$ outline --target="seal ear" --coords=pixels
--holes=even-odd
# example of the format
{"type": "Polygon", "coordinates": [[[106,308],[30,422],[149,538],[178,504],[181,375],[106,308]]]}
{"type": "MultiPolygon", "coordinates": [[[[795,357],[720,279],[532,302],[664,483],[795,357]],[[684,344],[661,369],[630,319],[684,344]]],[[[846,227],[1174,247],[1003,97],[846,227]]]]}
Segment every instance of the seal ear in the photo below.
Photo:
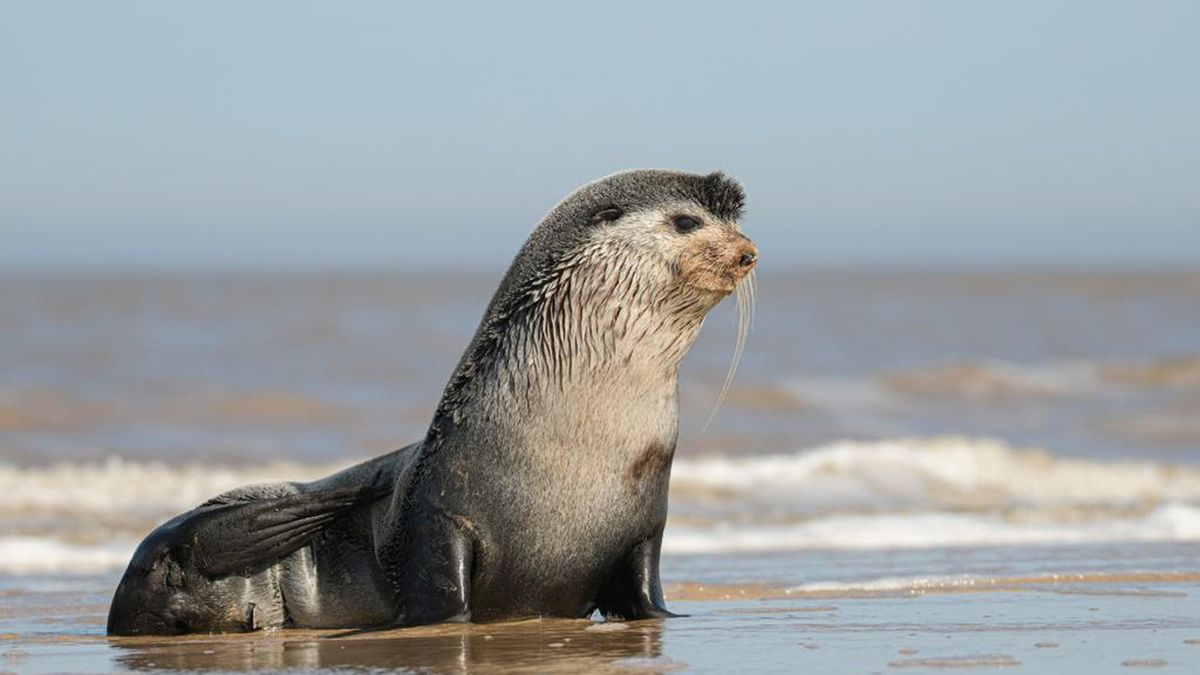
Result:
{"type": "Polygon", "coordinates": [[[215,577],[268,565],[306,545],[337,518],[357,506],[374,501],[388,492],[374,486],[335,489],[243,502],[213,505],[198,508],[185,526],[191,535],[182,538],[190,543],[192,565],[204,576],[215,577]]]}
{"type": "Polygon", "coordinates": [[[619,207],[614,206],[610,206],[602,209],[595,213],[591,218],[591,224],[596,225],[605,222],[609,222],[617,220],[624,214],[624,210],[619,207]]]}

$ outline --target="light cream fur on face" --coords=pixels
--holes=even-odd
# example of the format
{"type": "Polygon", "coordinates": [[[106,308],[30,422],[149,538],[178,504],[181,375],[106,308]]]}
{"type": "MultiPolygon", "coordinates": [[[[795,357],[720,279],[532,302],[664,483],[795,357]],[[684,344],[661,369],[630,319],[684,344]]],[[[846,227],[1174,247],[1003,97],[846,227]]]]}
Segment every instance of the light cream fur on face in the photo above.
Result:
{"type": "MultiPolygon", "coordinates": [[[[754,266],[742,265],[738,262],[746,252],[757,257],[757,248],[743,233],[736,222],[719,219],[697,205],[687,202],[624,215],[615,222],[599,227],[587,249],[632,255],[640,261],[642,274],[655,273],[662,288],[683,286],[693,290],[711,292],[714,296],[708,309],[734,290],[754,266]],[[703,224],[689,233],[678,233],[672,221],[679,216],[690,216],[703,224]]],[[[592,258],[601,264],[612,264],[609,260],[592,258]]]]}
{"type": "Polygon", "coordinates": [[[537,292],[541,310],[515,345],[526,348],[526,357],[548,359],[552,370],[568,369],[578,376],[580,367],[592,374],[614,364],[624,369],[657,368],[673,371],[692,344],[707,313],[743,281],[755,265],[739,263],[746,253],[756,258],[757,250],[735,222],[722,220],[689,201],[625,214],[614,221],[597,225],[590,240],[573,255],[563,260],[537,292]],[[674,219],[685,214],[703,223],[693,231],[682,233],[676,230],[674,219]]]}
{"type": "Polygon", "coordinates": [[[686,290],[682,296],[695,296],[696,302],[680,310],[699,310],[699,319],[693,329],[683,331],[688,335],[674,362],[678,362],[690,347],[707,312],[729,293],[736,290],[739,314],[737,337],[729,370],[705,427],[710,423],[727,395],[744,349],[753,314],[755,295],[753,271],[757,263],[758,248],[742,233],[738,223],[717,218],[695,204],[681,203],[662,208],[638,212],[626,216],[600,233],[597,240],[607,240],[628,247],[637,247],[641,252],[653,251],[658,254],[650,257],[667,262],[672,279],[663,279],[664,287],[681,286],[686,290]],[[677,232],[673,220],[680,215],[693,217],[702,223],[701,227],[686,233],[677,232]],[[752,257],[749,264],[742,264],[744,254],[752,257]]]}
{"type": "MultiPolygon", "coordinates": [[[[616,220],[596,225],[590,240],[575,253],[563,260],[531,294],[538,307],[527,323],[514,327],[505,337],[509,364],[522,366],[498,368],[500,391],[496,400],[544,410],[565,405],[558,397],[579,385],[589,390],[616,389],[607,400],[641,396],[660,382],[673,392],[678,366],[696,338],[707,313],[735,289],[743,300],[740,283],[754,266],[738,264],[743,253],[757,253],[736,223],[722,220],[689,201],[625,214],[616,220]],[[685,234],[677,231],[672,220],[683,214],[701,221],[701,227],[685,234]]],[[[745,332],[740,330],[738,353],[745,332]]]]}

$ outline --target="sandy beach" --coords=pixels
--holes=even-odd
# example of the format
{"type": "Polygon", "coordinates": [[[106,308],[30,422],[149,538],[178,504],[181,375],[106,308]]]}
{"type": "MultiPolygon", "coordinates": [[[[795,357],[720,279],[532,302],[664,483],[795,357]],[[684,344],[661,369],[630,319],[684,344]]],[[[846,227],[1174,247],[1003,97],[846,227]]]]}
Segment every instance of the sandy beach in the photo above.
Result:
{"type": "MultiPolygon", "coordinates": [[[[1165,672],[1191,673],[1200,661],[1200,573],[1118,572],[991,577],[965,575],[802,585],[674,583],[667,589],[672,608],[689,616],[666,621],[616,622],[537,620],[481,625],[446,625],[376,632],[280,630],[257,634],[155,638],[107,638],[102,634],[107,579],[43,582],[30,591],[6,583],[0,625],[0,653],[4,669],[19,672],[100,672],[120,670],[352,670],[399,669],[411,672],[667,672],[820,672],[859,673],[1011,670],[1032,673],[1095,673],[1147,668],[1165,672]]],[[[666,560],[663,571],[675,577],[699,566],[728,577],[785,561],[777,555],[774,559],[666,560]]],[[[989,558],[997,552],[963,551],[965,557],[989,558]]],[[[1192,546],[1165,555],[1196,555],[1200,547],[1192,546]]],[[[817,562],[799,554],[791,559],[797,565],[817,562]]]]}

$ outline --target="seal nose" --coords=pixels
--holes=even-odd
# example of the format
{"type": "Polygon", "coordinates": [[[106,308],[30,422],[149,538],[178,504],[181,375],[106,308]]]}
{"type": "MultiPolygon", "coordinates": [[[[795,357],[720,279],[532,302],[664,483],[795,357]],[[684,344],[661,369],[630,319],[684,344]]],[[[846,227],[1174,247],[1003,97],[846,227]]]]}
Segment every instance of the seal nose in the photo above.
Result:
{"type": "Polygon", "coordinates": [[[745,268],[753,266],[756,262],[758,257],[757,247],[748,239],[743,242],[741,253],[738,262],[739,266],[745,268]]]}

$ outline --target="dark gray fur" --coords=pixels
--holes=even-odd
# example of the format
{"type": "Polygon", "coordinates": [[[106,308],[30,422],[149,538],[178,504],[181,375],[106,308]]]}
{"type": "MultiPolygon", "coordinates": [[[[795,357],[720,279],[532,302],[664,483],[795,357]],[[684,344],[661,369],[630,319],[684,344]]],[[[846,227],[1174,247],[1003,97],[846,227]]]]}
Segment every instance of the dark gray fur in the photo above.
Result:
{"type": "Polygon", "coordinates": [[[485,621],[535,616],[583,617],[598,609],[607,616],[634,619],[670,616],[663,604],[658,566],[670,468],[677,432],[677,368],[707,310],[718,300],[683,288],[657,288],[638,277],[636,254],[607,271],[586,260],[599,228],[648,210],[691,205],[727,222],[738,218],[743,202],[741,187],[721,174],[696,175],[657,169],[619,173],[582,187],[551,210],[516,256],[445,390],[424,440],[314,483],[248,487],[223,495],[158,527],[139,547],[116,592],[107,624],[111,634],[152,634],[251,630],[269,626],[354,627],[419,624],[451,620],[485,621]],[[621,293],[637,296],[626,304],[621,293]]]}

